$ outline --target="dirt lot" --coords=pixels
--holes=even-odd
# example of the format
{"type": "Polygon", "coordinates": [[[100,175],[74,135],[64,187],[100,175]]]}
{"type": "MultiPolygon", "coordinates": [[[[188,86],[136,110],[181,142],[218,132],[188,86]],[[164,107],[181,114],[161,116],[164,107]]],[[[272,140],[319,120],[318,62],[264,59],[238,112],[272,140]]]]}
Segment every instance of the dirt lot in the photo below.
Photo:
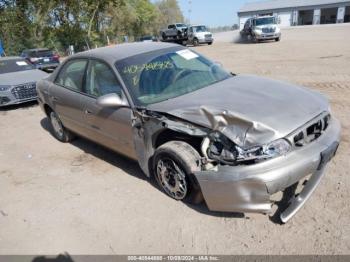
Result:
{"type": "Polygon", "coordinates": [[[311,198],[298,214],[286,225],[274,224],[266,215],[248,214],[243,218],[228,214],[208,212],[204,206],[195,207],[171,200],[147,181],[136,163],[82,139],[77,140],[70,144],[61,144],[49,134],[47,121],[38,106],[34,104],[0,110],[0,254],[31,254],[38,253],[55,254],[66,251],[72,254],[144,254],[187,253],[243,254],[350,254],[350,161],[349,132],[350,124],[350,25],[338,25],[285,29],[282,41],[257,44],[235,42],[235,33],[218,34],[214,46],[202,46],[195,49],[220,63],[233,72],[255,74],[305,85],[318,90],[329,96],[335,116],[341,120],[343,129],[342,142],[336,157],[329,166],[327,174],[311,198]]]}

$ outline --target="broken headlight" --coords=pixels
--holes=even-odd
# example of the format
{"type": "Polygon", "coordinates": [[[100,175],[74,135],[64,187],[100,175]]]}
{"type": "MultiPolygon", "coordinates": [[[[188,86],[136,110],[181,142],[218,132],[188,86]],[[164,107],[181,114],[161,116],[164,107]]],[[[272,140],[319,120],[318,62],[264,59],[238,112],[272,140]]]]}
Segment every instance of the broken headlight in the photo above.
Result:
{"type": "Polygon", "coordinates": [[[284,139],[279,139],[267,144],[244,149],[236,145],[230,140],[224,136],[218,133],[215,133],[210,135],[210,142],[207,151],[207,156],[211,159],[219,162],[225,164],[229,164],[233,165],[241,163],[250,163],[273,158],[279,156],[284,155],[290,151],[291,147],[290,143],[284,139]]]}
{"type": "Polygon", "coordinates": [[[238,155],[238,159],[236,160],[242,160],[240,161],[248,160],[267,159],[279,156],[284,155],[290,151],[291,146],[289,142],[287,140],[283,139],[279,139],[272,142],[262,146],[259,146],[251,148],[245,150],[237,146],[236,147],[237,150],[239,154],[238,155]]]}

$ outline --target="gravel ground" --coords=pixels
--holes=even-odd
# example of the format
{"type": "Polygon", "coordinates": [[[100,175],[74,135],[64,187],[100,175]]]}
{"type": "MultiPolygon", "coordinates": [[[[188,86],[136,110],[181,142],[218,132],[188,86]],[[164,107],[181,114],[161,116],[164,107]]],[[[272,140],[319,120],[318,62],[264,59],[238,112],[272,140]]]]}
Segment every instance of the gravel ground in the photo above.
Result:
{"type": "Polygon", "coordinates": [[[282,42],[270,42],[258,44],[243,43],[238,40],[236,32],[217,34],[217,41],[211,46],[200,46],[195,49],[237,73],[254,74],[301,84],[320,91],[329,96],[334,115],[342,121],[342,143],[334,160],[329,164],[327,174],[311,198],[297,215],[286,225],[274,224],[267,215],[247,214],[244,218],[231,214],[208,212],[205,206],[190,206],[171,200],[147,181],[136,163],[83,139],[79,139],[69,144],[61,144],[48,133],[48,122],[36,104],[8,108],[0,112],[0,254],[55,254],[65,251],[71,254],[201,254],[205,253],[218,254],[350,254],[350,167],[349,159],[350,99],[350,25],[334,25],[284,29],[282,42]]]}

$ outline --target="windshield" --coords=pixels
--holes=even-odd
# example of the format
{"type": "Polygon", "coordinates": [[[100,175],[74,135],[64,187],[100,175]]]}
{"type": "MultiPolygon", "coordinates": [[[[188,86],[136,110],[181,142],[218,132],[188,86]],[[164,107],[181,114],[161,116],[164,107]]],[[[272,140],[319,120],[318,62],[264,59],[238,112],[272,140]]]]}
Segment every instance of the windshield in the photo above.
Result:
{"type": "Polygon", "coordinates": [[[33,65],[30,64],[26,61],[22,59],[11,59],[7,60],[0,60],[0,74],[10,73],[13,72],[17,72],[22,71],[35,69],[33,65]]]}
{"type": "Polygon", "coordinates": [[[275,19],[274,17],[265,17],[267,18],[263,18],[255,19],[255,25],[258,26],[272,24],[276,24],[275,19]]]}
{"type": "Polygon", "coordinates": [[[31,51],[29,54],[30,57],[34,57],[38,58],[43,57],[51,57],[53,56],[53,52],[50,50],[38,50],[36,51],[31,51]]]}
{"type": "Polygon", "coordinates": [[[176,24],[177,27],[186,27],[186,25],[184,24],[176,24]]]}
{"type": "Polygon", "coordinates": [[[195,28],[194,26],[194,31],[197,32],[207,32],[208,31],[206,27],[204,26],[196,26],[195,28]]]}
{"type": "Polygon", "coordinates": [[[129,91],[133,97],[135,104],[140,105],[146,105],[156,103],[177,97],[197,90],[233,76],[221,68],[221,67],[196,53],[187,49],[183,49],[180,47],[172,48],[174,47],[138,55],[121,60],[116,62],[116,68],[120,73],[129,91]]]}

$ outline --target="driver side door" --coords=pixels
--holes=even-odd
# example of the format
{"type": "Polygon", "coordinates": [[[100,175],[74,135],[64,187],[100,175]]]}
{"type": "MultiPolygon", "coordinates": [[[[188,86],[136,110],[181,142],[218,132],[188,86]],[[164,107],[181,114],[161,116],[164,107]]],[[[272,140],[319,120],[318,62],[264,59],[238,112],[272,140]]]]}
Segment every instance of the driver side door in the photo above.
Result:
{"type": "Polygon", "coordinates": [[[96,142],[127,156],[136,159],[135,154],[131,120],[132,111],[130,106],[124,106],[117,108],[103,108],[97,104],[98,97],[109,94],[114,93],[121,97],[125,101],[127,101],[122,87],[113,71],[107,63],[99,60],[91,59],[89,62],[86,73],[86,78],[84,88],[84,94],[82,98],[83,108],[85,121],[89,130],[89,137],[96,142]]]}

